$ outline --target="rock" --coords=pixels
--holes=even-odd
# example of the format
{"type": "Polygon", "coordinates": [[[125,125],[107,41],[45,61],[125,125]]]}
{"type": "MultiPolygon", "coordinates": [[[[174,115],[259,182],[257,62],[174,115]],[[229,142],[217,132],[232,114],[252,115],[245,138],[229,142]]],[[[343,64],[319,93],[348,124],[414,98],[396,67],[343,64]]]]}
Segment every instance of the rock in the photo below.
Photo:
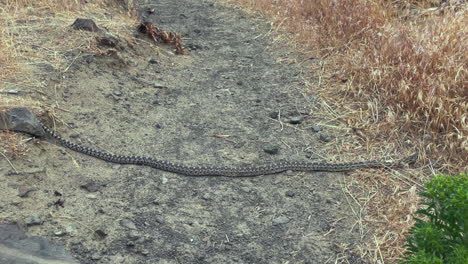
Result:
{"type": "Polygon", "coordinates": [[[288,191],[284,194],[288,197],[292,197],[291,198],[295,196],[295,193],[292,191],[288,191]]]}
{"type": "Polygon", "coordinates": [[[141,251],[141,254],[145,256],[148,256],[149,255],[149,251],[145,249],[141,251]]]}
{"type": "Polygon", "coordinates": [[[33,214],[35,215],[33,215],[26,217],[25,222],[25,223],[27,226],[40,225],[44,222],[39,215],[33,214]]]}
{"type": "Polygon", "coordinates": [[[120,222],[121,226],[125,227],[129,229],[136,230],[137,228],[136,226],[131,220],[127,219],[122,219],[120,222]]]}
{"type": "Polygon", "coordinates": [[[276,145],[271,144],[269,145],[268,145],[263,148],[264,152],[268,153],[269,154],[274,155],[278,154],[279,150],[279,147],[276,145]]]}
{"type": "Polygon", "coordinates": [[[88,191],[89,192],[96,192],[100,189],[101,185],[98,184],[93,181],[91,181],[85,184],[80,186],[80,188],[81,188],[88,191]]]}
{"type": "Polygon", "coordinates": [[[54,235],[58,237],[61,237],[66,235],[67,233],[65,231],[62,230],[54,232],[54,235]]]}
{"type": "Polygon", "coordinates": [[[29,197],[32,192],[38,190],[36,189],[31,187],[25,186],[20,186],[18,189],[18,196],[22,198],[29,197]]]}
{"type": "Polygon", "coordinates": [[[9,224],[7,225],[0,225],[0,263],[14,263],[18,264],[23,263],[51,263],[74,264],[80,263],[70,255],[67,252],[63,246],[57,245],[58,241],[53,243],[44,237],[30,236],[26,234],[16,225],[9,224]]]}
{"type": "Polygon", "coordinates": [[[92,19],[85,19],[79,18],[75,20],[75,21],[71,26],[73,29],[78,30],[82,30],[94,32],[99,32],[100,30],[92,19]]]}
{"type": "Polygon", "coordinates": [[[294,116],[290,118],[289,123],[292,124],[298,124],[302,123],[303,119],[303,117],[301,116],[294,116]]]}
{"type": "Polygon", "coordinates": [[[277,111],[270,113],[270,117],[273,119],[279,119],[280,113],[277,111]]]}
{"type": "Polygon", "coordinates": [[[78,226],[75,224],[71,224],[67,226],[66,225],[65,231],[70,234],[76,233],[78,230],[78,226]]]}
{"type": "Polygon", "coordinates": [[[329,142],[331,141],[331,137],[327,134],[323,134],[323,133],[319,135],[319,139],[324,142],[329,142]]]}
{"type": "Polygon", "coordinates": [[[103,257],[99,254],[97,253],[93,253],[95,254],[92,254],[91,259],[95,261],[99,260],[103,257]]]}
{"type": "Polygon", "coordinates": [[[149,60],[150,65],[151,64],[158,64],[158,61],[156,59],[152,58],[149,60]]]}
{"type": "Polygon", "coordinates": [[[317,125],[313,125],[311,128],[313,132],[317,132],[315,133],[322,131],[322,127],[321,127],[317,125]]]}
{"type": "Polygon", "coordinates": [[[97,238],[98,237],[99,239],[103,239],[108,236],[108,234],[104,228],[100,228],[96,230],[94,231],[96,232],[94,232],[97,238]]]}
{"type": "Polygon", "coordinates": [[[154,88],[165,88],[166,86],[161,83],[155,82],[153,85],[154,88]]]}
{"type": "Polygon", "coordinates": [[[141,234],[137,231],[135,230],[131,230],[128,234],[128,238],[133,241],[135,241],[139,239],[140,237],[141,239],[141,234]]]}
{"type": "Polygon", "coordinates": [[[112,93],[113,95],[121,97],[119,96],[122,96],[122,92],[119,90],[114,90],[112,93]]]}
{"type": "Polygon", "coordinates": [[[276,224],[284,224],[289,222],[290,220],[289,218],[284,216],[279,216],[281,217],[278,217],[274,219],[273,218],[273,223],[276,224]]]}
{"type": "Polygon", "coordinates": [[[102,47],[119,48],[117,49],[122,50],[124,49],[119,40],[113,36],[107,35],[108,36],[99,37],[95,40],[97,40],[97,44],[102,47]]]}
{"type": "Polygon", "coordinates": [[[39,122],[37,118],[29,109],[24,107],[18,108],[13,108],[5,112],[0,112],[0,129],[27,133],[39,137],[45,137],[46,134],[39,122]]]}
{"type": "Polygon", "coordinates": [[[86,194],[86,198],[91,199],[93,200],[98,198],[99,197],[95,194],[86,194]]]}

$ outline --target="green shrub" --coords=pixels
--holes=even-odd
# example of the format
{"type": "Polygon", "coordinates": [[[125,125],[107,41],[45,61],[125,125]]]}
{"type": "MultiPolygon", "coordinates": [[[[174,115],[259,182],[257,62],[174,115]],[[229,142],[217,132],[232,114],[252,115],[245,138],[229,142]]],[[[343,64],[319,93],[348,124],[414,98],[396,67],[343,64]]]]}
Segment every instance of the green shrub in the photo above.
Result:
{"type": "Polygon", "coordinates": [[[468,246],[467,229],[465,223],[468,218],[468,174],[463,174],[456,176],[452,176],[440,175],[425,183],[425,190],[419,194],[425,198],[424,207],[415,213],[425,216],[424,220],[420,218],[415,218],[416,222],[410,231],[406,246],[407,252],[403,263],[408,264],[464,264],[468,263],[468,246]]]}

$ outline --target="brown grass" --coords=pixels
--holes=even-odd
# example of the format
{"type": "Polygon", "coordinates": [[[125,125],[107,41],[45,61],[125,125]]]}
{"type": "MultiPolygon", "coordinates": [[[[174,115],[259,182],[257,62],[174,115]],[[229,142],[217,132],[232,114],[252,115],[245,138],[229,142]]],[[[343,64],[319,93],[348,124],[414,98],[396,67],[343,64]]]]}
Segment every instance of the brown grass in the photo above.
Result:
{"type": "Polygon", "coordinates": [[[320,57],[323,64],[321,69],[310,69],[314,72],[321,71],[319,84],[312,86],[313,92],[321,94],[335,110],[339,119],[355,132],[345,141],[354,142],[357,137],[360,144],[343,144],[341,151],[360,154],[364,148],[373,158],[417,150],[425,166],[409,175],[404,175],[397,172],[386,173],[380,172],[354,174],[348,188],[367,214],[362,225],[372,229],[374,233],[367,238],[360,254],[371,263],[396,263],[402,252],[406,232],[413,223],[409,215],[417,205],[416,190],[420,190],[420,183],[436,170],[455,173],[468,170],[468,114],[467,60],[468,27],[467,4],[440,6],[440,1],[422,0],[407,1],[381,0],[374,1],[364,0],[283,0],[227,0],[251,9],[260,11],[273,21],[273,28],[285,33],[292,44],[309,57],[320,57]]]}

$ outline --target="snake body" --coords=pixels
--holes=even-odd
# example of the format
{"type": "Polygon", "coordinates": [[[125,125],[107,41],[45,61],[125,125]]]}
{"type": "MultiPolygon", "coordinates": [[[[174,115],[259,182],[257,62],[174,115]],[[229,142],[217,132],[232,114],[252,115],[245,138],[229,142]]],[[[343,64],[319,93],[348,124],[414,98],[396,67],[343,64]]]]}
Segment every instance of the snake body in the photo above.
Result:
{"type": "Polygon", "coordinates": [[[348,171],[363,168],[394,168],[413,163],[417,158],[417,154],[408,157],[394,162],[373,161],[369,161],[342,163],[317,163],[289,161],[285,161],[254,166],[228,167],[196,166],[191,166],[183,164],[141,156],[117,155],[101,151],[71,142],[63,138],[41,122],[40,123],[45,132],[64,147],[80,153],[106,161],[119,164],[128,164],[146,166],[161,170],[189,176],[214,176],[237,177],[251,177],[263,175],[280,173],[288,170],[295,171],[316,171],[339,172],[348,171]]]}

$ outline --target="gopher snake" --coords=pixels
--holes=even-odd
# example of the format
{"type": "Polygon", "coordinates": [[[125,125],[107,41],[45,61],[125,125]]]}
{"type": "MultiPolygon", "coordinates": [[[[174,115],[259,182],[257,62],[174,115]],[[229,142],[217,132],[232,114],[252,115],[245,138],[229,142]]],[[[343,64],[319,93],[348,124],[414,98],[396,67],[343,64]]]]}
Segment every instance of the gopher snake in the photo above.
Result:
{"type": "Polygon", "coordinates": [[[250,177],[270,174],[274,174],[290,170],[295,171],[318,171],[337,172],[348,171],[361,168],[391,168],[400,167],[415,162],[417,158],[417,154],[408,157],[394,162],[369,161],[342,163],[335,164],[331,163],[285,162],[271,163],[255,166],[229,167],[188,166],[183,164],[160,160],[148,157],[138,156],[115,155],[97,150],[71,142],[58,135],[44,124],[40,122],[41,126],[48,135],[57,140],[59,144],[74,151],[81,153],[106,161],[119,164],[129,164],[147,166],[161,170],[191,176],[215,176],[238,177],[250,177]]]}

